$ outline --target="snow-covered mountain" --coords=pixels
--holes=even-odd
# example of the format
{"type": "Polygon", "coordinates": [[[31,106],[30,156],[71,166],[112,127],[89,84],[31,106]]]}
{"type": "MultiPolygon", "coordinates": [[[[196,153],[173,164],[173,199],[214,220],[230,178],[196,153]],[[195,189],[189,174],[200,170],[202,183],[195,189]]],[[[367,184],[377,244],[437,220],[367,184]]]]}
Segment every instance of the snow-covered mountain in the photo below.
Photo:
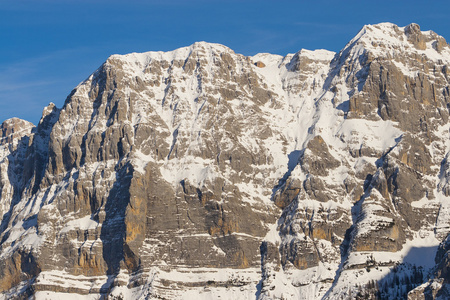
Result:
{"type": "Polygon", "coordinates": [[[61,109],[50,103],[37,126],[19,119],[6,120],[0,128],[0,298],[47,299],[154,299],[335,299],[376,298],[387,299],[432,297],[446,299],[450,294],[450,237],[450,131],[449,112],[450,48],[444,39],[432,31],[422,32],[416,23],[402,28],[390,23],[365,26],[340,52],[302,50],[284,57],[265,53],[246,58],[221,45],[201,42],[170,52],[151,52],[111,56],[100,68],[71,92],[61,109]]]}

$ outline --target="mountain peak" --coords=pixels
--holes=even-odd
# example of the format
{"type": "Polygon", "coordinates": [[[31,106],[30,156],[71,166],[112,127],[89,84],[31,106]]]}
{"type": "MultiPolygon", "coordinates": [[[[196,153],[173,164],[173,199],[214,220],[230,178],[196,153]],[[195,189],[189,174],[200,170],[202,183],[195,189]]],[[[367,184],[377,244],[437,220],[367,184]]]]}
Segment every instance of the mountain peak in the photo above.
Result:
{"type": "Polygon", "coordinates": [[[151,51],[140,53],[132,53],[123,55],[117,54],[110,56],[107,61],[115,60],[119,60],[127,62],[134,62],[147,63],[153,59],[170,61],[180,59],[185,59],[193,53],[200,53],[204,52],[206,54],[212,52],[220,53],[225,52],[235,52],[227,47],[221,44],[200,41],[194,43],[189,46],[183,47],[170,51],[165,52],[161,51],[151,51]]]}
{"type": "Polygon", "coordinates": [[[399,57],[407,55],[414,55],[424,56],[428,59],[436,62],[440,61],[445,63],[449,63],[450,49],[444,38],[432,31],[421,31],[420,27],[417,23],[412,23],[404,27],[400,27],[392,23],[387,22],[376,24],[363,26],[356,36],[341,50],[341,53],[350,54],[352,53],[358,56],[364,53],[370,52],[372,57],[385,58],[390,58],[399,57]]]}
{"type": "Polygon", "coordinates": [[[0,125],[0,145],[7,143],[11,143],[15,139],[20,138],[29,133],[30,133],[34,126],[31,122],[14,117],[6,120],[0,125]]]}
{"type": "Polygon", "coordinates": [[[34,125],[32,123],[22,119],[15,117],[14,117],[4,121],[0,126],[0,129],[3,130],[11,131],[11,132],[19,130],[30,127],[34,127],[34,125]]]}

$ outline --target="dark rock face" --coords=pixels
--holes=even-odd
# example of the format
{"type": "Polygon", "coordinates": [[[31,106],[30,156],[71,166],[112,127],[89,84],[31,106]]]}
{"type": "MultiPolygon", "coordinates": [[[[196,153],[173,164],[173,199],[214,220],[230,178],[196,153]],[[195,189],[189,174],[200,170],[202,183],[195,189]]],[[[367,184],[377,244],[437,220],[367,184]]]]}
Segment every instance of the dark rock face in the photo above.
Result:
{"type": "Polygon", "coordinates": [[[444,279],[444,283],[450,283],[450,235],[448,235],[444,241],[439,245],[436,255],[435,261],[437,265],[436,272],[435,272],[437,277],[440,278],[444,279]]]}
{"type": "Polygon", "coordinates": [[[418,287],[408,293],[408,299],[448,299],[450,295],[450,235],[449,234],[440,244],[437,250],[435,259],[436,265],[434,272],[434,278],[425,283],[418,287]]]}
{"type": "Polygon", "coordinates": [[[448,144],[450,49],[443,38],[432,32],[422,32],[416,23],[400,28],[392,23],[367,26],[339,53],[303,50],[285,57],[267,54],[245,57],[221,45],[200,43],[168,53],[148,53],[111,56],[99,69],[72,91],[61,110],[50,104],[37,127],[18,119],[7,120],[0,126],[0,291],[5,296],[29,297],[69,292],[85,295],[91,293],[112,298],[165,298],[214,297],[275,299],[282,298],[327,299],[360,297],[358,290],[351,290],[355,277],[371,296],[385,297],[393,288],[384,283],[395,277],[392,270],[403,270],[405,286],[402,293],[424,295],[426,276],[419,279],[417,268],[429,270],[432,266],[408,261],[416,246],[426,244],[437,249],[435,280],[444,288],[448,282],[447,243],[437,246],[448,234],[450,218],[448,144]],[[411,270],[416,270],[415,283],[406,283],[411,270]]]}

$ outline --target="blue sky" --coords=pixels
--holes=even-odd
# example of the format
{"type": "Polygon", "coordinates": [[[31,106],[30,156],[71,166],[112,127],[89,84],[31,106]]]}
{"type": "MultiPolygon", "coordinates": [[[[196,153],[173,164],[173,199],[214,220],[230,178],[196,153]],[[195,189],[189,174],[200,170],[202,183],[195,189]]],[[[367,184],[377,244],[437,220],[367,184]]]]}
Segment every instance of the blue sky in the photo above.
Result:
{"type": "Polygon", "coordinates": [[[450,0],[418,1],[363,1],[332,1],[318,0],[314,1],[216,0],[164,0],[148,1],[130,0],[126,1],[104,0],[39,0],[0,0],[0,122],[11,117],[19,117],[38,124],[43,108],[52,101],[60,108],[71,90],[100,66],[110,55],[150,51],[168,51],[200,41],[221,43],[244,55],[253,55],[260,52],[281,54],[294,53],[303,48],[339,51],[359,30],[363,25],[384,22],[391,22],[401,26],[414,22],[419,24],[423,30],[433,30],[450,41],[450,0]]]}

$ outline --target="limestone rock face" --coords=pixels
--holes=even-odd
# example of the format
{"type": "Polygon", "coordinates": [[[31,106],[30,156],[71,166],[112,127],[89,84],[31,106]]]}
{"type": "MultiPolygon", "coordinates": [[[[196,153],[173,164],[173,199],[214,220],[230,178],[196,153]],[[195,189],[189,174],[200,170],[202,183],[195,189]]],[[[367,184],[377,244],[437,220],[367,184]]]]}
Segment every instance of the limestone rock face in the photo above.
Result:
{"type": "Polygon", "coordinates": [[[448,235],[450,231],[449,92],[450,48],[442,37],[431,31],[423,33],[416,23],[402,28],[390,23],[365,26],[340,52],[302,50],[284,57],[264,53],[247,58],[222,45],[201,42],[170,52],[153,52],[111,56],[103,65],[70,93],[61,109],[50,103],[37,126],[18,119],[6,120],[0,128],[0,299],[13,297],[58,298],[64,293],[119,299],[205,299],[221,297],[233,299],[353,299],[366,296],[384,299],[423,296],[428,290],[436,297],[443,295],[448,282],[448,235]],[[436,261],[416,258],[436,256],[436,261]],[[441,286],[439,294],[432,284],[441,286]]]}

